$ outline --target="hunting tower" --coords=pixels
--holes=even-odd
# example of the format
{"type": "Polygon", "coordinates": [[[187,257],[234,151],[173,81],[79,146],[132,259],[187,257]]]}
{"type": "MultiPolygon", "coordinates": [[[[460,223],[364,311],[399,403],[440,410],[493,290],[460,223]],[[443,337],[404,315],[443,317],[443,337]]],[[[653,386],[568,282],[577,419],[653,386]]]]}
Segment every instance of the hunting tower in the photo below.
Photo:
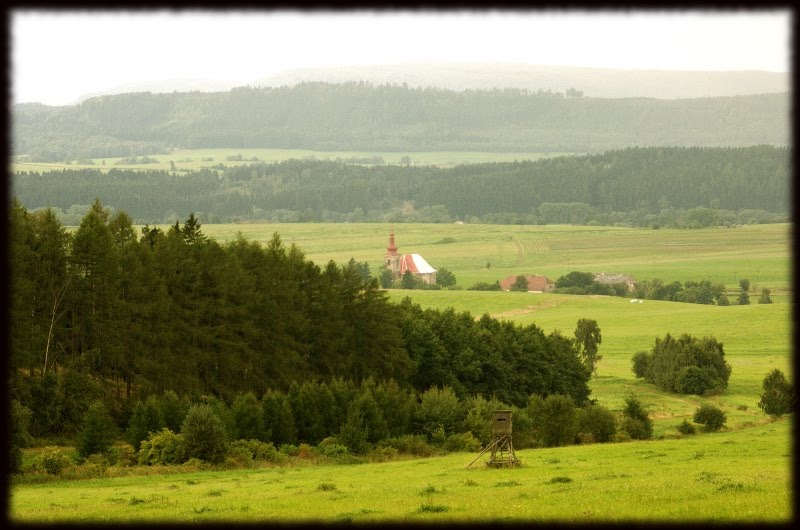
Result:
{"type": "Polygon", "coordinates": [[[492,412],[491,427],[492,440],[481,452],[467,467],[471,466],[483,454],[491,450],[491,454],[490,458],[487,462],[487,466],[494,467],[503,467],[519,465],[519,461],[515,455],[513,448],[512,437],[512,410],[497,410],[492,412]]]}

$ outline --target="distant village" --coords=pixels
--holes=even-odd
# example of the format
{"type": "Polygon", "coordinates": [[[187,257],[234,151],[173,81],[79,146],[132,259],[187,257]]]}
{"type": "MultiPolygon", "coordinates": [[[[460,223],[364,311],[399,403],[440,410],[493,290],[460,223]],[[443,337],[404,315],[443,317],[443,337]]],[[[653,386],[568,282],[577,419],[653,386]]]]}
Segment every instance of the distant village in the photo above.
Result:
{"type": "MultiPolygon", "coordinates": [[[[398,280],[408,273],[423,284],[432,286],[437,284],[437,271],[418,253],[399,254],[393,229],[389,236],[389,241],[384,258],[384,268],[392,273],[393,279],[398,280]]],[[[553,291],[555,287],[555,282],[546,276],[526,274],[527,275],[511,275],[499,281],[500,289],[504,291],[523,290],[533,293],[544,293],[553,291]],[[515,287],[520,281],[523,277],[527,284],[527,289],[520,289],[515,287]]],[[[622,284],[626,285],[629,292],[636,288],[636,280],[633,276],[624,274],[600,272],[593,275],[594,282],[606,285],[615,285],[622,284]]]]}

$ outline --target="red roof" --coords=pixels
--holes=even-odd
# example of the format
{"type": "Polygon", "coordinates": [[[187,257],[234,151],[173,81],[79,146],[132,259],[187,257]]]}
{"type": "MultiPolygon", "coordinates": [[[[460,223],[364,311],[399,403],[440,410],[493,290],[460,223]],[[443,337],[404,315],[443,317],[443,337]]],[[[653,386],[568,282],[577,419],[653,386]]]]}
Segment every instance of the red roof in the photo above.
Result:
{"type": "Polygon", "coordinates": [[[400,273],[403,274],[409,270],[412,274],[429,273],[437,272],[418,254],[402,254],[400,262],[400,273]]]}

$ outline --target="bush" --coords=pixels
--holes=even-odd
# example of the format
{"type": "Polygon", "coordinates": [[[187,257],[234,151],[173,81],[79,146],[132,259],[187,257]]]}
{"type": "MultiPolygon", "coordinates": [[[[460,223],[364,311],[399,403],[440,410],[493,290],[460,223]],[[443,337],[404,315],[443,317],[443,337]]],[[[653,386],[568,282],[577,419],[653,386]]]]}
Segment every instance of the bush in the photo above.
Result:
{"type": "Polygon", "coordinates": [[[675,388],[676,392],[684,394],[704,395],[722,387],[722,382],[714,376],[714,374],[709,368],[701,368],[697,366],[687,366],[678,371],[675,382],[675,388]]]}
{"type": "Polygon", "coordinates": [[[139,401],[135,405],[130,419],[127,434],[127,440],[138,452],[141,442],[147,438],[150,433],[157,432],[165,426],[159,408],[159,403],[155,396],[149,396],[145,402],[139,401]]]}
{"type": "Polygon", "coordinates": [[[723,345],[711,337],[705,337],[701,339],[684,334],[676,340],[668,333],[663,339],[657,338],[653,348],[650,367],[646,375],[646,380],[653,383],[661,389],[670,392],[678,392],[679,378],[682,376],[687,377],[687,372],[681,372],[684,368],[693,366],[706,371],[707,376],[694,371],[688,380],[682,383],[692,387],[705,384],[705,379],[712,378],[719,382],[713,388],[726,389],[731,371],[731,366],[725,361],[723,345]]]}
{"type": "Polygon", "coordinates": [[[391,447],[397,449],[400,453],[409,454],[426,457],[435,454],[436,450],[427,443],[427,437],[424,435],[414,435],[409,434],[398,437],[390,438],[381,441],[379,445],[385,447],[391,447]]]}
{"type": "Polygon", "coordinates": [[[648,428],[647,423],[639,419],[627,417],[623,417],[620,422],[619,429],[627,433],[630,439],[639,440],[652,439],[652,427],[648,428]]]}
{"type": "Polygon", "coordinates": [[[136,452],[130,444],[125,443],[121,445],[110,447],[107,452],[107,457],[110,464],[122,467],[135,466],[138,462],[138,457],[136,452]]]}
{"type": "Polygon", "coordinates": [[[175,432],[178,432],[182,423],[185,418],[188,408],[188,404],[180,399],[174,391],[168,390],[162,394],[158,401],[158,408],[163,422],[163,426],[175,432]]]}
{"type": "Polygon", "coordinates": [[[337,438],[333,437],[329,437],[322,440],[317,447],[318,452],[323,455],[330,458],[335,458],[349,453],[347,447],[339,443],[337,438]]]}
{"type": "Polygon", "coordinates": [[[219,463],[223,461],[228,449],[227,433],[224,424],[209,405],[194,405],[189,410],[181,428],[181,433],[185,441],[186,456],[190,458],[196,458],[213,463],[219,463]]]}
{"type": "Polygon", "coordinates": [[[571,397],[558,394],[552,394],[543,399],[538,396],[532,396],[526,410],[536,426],[536,436],[541,443],[548,447],[561,446],[573,443],[578,431],[578,427],[575,408],[571,397]]]}
{"type": "Polygon", "coordinates": [[[636,378],[647,378],[652,360],[652,355],[644,351],[640,351],[635,353],[632,359],[632,370],[636,378]]]}
{"type": "Polygon", "coordinates": [[[775,369],[766,376],[763,382],[763,392],[760,397],[758,405],[766,414],[777,416],[792,413],[794,405],[794,389],[792,384],[787,381],[783,373],[779,370],[775,369]]]}
{"type": "Polygon", "coordinates": [[[611,441],[614,434],[617,428],[615,415],[606,408],[599,405],[590,405],[578,410],[577,414],[578,430],[579,434],[591,435],[593,441],[604,443],[611,441]]]}
{"type": "Polygon", "coordinates": [[[691,435],[696,433],[696,427],[684,419],[683,422],[678,425],[677,429],[681,434],[686,435],[691,435]]]}
{"type": "Polygon", "coordinates": [[[186,449],[183,437],[166,428],[156,433],[151,433],[146,440],[141,443],[138,458],[139,465],[173,465],[183,463],[186,459],[186,449]]]}
{"type": "Polygon", "coordinates": [[[270,442],[263,442],[259,440],[248,439],[246,440],[238,440],[230,444],[230,450],[233,451],[238,450],[242,448],[247,451],[251,459],[256,460],[270,461],[275,462],[280,460],[278,456],[279,454],[274,445],[270,442]]]}
{"type": "Polygon", "coordinates": [[[290,456],[297,456],[299,453],[299,446],[292,444],[282,444],[280,447],[279,452],[285,455],[290,456]]]}
{"type": "Polygon", "coordinates": [[[625,398],[625,406],[623,410],[623,418],[620,424],[619,429],[627,432],[632,439],[648,439],[652,438],[653,425],[644,407],[634,394],[632,394],[625,398]]]}
{"type": "Polygon", "coordinates": [[[31,438],[28,432],[28,428],[32,414],[30,409],[15,399],[11,401],[10,414],[10,432],[11,430],[9,461],[9,469],[12,473],[16,473],[20,471],[22,466],[22,453],[21,448],[30,446],[31,438]]]}
{"type": "Polygon", "coordinates": [[[421,395],[420,401],[415,420],[420,431],[430,435],[434,433],[440,425],[446,435],[457,431],[458,424],[464,415],[463,405],[459,400],[452,388],[445,386],[443,388],[431,387],[421,395]]]}
{"type": "Polygon", "coordinates": [[[481,444],[479,440],[470,432],[454,434],[447,437],[447,438],[443,445],[444,449],[449,452],[474,452],[480,450],[481,444]]]}
{"type": "Polygon", "coordinates": [[[65,470],[73,464],[72,460],[60,450],[57,447],[49,446],[43,449],[34,459],[33,464],[33,470],[40,471],[53,475],[59,475],[65,470]]]}
{"type": "Polygon", "coordinates": [[[695,412],[693,418],[694,422],[700,424],[705,425],[706,430],[711,431],[717,431],[726,423],[726,414],[716,406],[709,404],[702,404],[695,412]]]}
{"type": "Polygon", "coordinates": [[[234,431],[232,439],[254,439],[263,440],[266,438],[261,404],[252,392],[247,393],[236,397],[231,407],[231,415],[233,419],[234,431]]]}
{"type": "Polygon", "coordinates": [[[111,447],[117,432],[116,425],[102,402],[96,400],[88,409],[85,414],[82,428],[78,436],[78,441],[77,445],[78,455],[83,458],[93,454],[104,453],[111,447]]]}

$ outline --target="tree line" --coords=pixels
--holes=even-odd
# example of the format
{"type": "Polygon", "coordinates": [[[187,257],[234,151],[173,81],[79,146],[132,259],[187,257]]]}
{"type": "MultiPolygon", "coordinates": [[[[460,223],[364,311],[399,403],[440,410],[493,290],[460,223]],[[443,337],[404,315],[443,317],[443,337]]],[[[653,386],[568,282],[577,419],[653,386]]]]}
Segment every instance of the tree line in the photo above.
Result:
{"type": "Polygon", "coordinates": [[[789,145],[789,93],[710,98],[678,99],[564,97],[564,93],[518,89],[456,91],[434,88],[412,88],[394,85],[302,83],[292,87],[263,88],[241,87],[227,92],[152,94],[148,92],[99,96],[73,106],[50,107],[35,103],[12,106],[12,154],[26,154],[36,161],[55,161],[149,154],[176,148],[237,148],[258,147],[353,151],[469,151],[594,153],[636,145],[657,146],[710,146],[789,145]]]}
{"type": "Polygon", "coordinates": [[[174,223],[181,211],[195,211],[204,222],[229,222],[243,220],[266,220],[280,222],[447,222],[460,221],[511,224],[589,224],[665,227],[696,227],[785,221],[789,207],[789,149],[766,146],[740,148],[632,148],[600,154],[516,162],[463,165],[448,169],[397,165],[361,166],[332,161],[298,160],[201,170],[184,175],[161,171],[108,170],[90,169],[14,173],[11,191],[30,208],[54,207],[63,219],[82,216],[95,196],[107,203],[130,213],[137,223],[174,223]]]}
{"type": "MultiPolygon", "coordinates": [[[[239,237],[222,245],[206,237],[194,215],[164,231],[146,225],[138,236],[124,211],[111,215],[97,200],[74,233],[68,233],[50,210],[31,213],[16,201],[10,211],[11,328],[11,395],[26,404],[57,390],[52,375],[66,373],[82,374],[100,383],[117,418],[124,423],[137,397],[169,390],[190,396],[213,395],[229,402],[241,392],[288,391],[293,383],[330,381],[339,378],[359,383],[368,378],[397,381],[402,388],[422,392],[433,386],[449,386],[461,398],[482,393],[522,407],[530,395],[564,394],[580,405],[588,400],[588,373],[575,340],[555,332],[547,334],[535,325],[522,326],[485,316],[476,320],[469,312],[424,309],[408,300],[393,305],[374,279],[366,280],[356,263],[315,265],[294,245],[287,248],[276,234],[266,247],[239,237]]],[[[55,420],[47,432],[57,433],[63,423],[55,420]]]]}

